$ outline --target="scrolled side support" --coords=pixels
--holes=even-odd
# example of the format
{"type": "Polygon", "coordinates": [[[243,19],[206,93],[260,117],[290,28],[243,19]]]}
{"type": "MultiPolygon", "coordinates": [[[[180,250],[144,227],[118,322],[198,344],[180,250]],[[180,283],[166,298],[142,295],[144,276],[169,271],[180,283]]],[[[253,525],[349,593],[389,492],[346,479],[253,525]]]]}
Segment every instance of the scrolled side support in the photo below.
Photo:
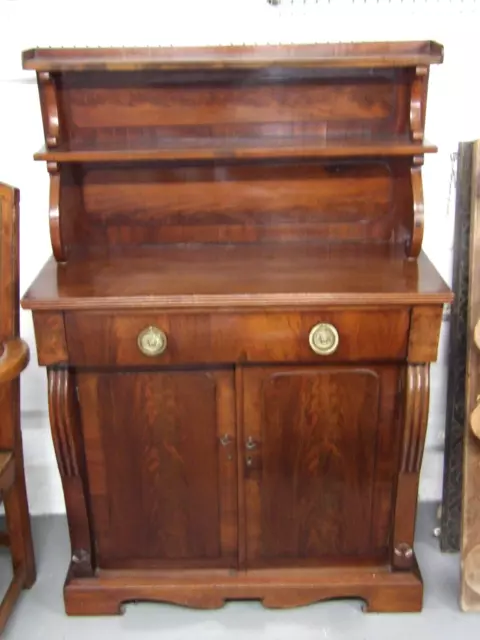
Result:
{"type": "Polygon", "coordinates": [[[410,105],[410,127],[412,140],[420,143],[424,138],[425,112],[427,94],[428,78],[428,67],[424,66],[417,66],[415,69],[415,75],[411,86],[410,105]]]}
{"type": "Polygon", "coordinates": [[[49,206],[49,222],[51,243],[54,256],[58,263],[66,260],[66,254],[62,239],[60,219],[60,182],[61,178],[58,164],[55,162],[47,162],[47,168],[49,173],[50,179],[49,206]]]}
{"type": "Polygon", "coordinates": [[[422,175],[421,171],[423,163],[423,156],[415,156],[410,170],[412,193],[412,212],[409,236],[406,247],[406,253],[408,258],[418,258],[422,247],[424,230],[424,201],[422,175]]]}
{"type": "Polygon", "coordinates": [[[63,486],[71,544],[71,567],[76,577],[88,576],[93,575],[94,566],[92,540],[87,499],[86,474],[81,432],[79,427],[78,412],[73,377],[67,368],[48,367],[48,392],[50,424],[57,462],[63,486]]]}
{"type": "Polygon", "coordinates": [[[45,140],[48,148],[57,147],[59,143],[59,133],[60,125],[55,83],[52,75],[48,72],[38,72],[38,83],[40,98],[44,129],[45,140]]]}
{"type": "Polygon", "coordinates": [[[399,472],[395,504],[394,527],[391,555],[391,564],[398,569],[411,569],[415,563],[415,557],[413,549],[417,500],[421,465],[422,461],[427,427],[429,403],[429,364],[412,364],[406,367],[403,392],[404,398],[404,408],[403,425],[399,465],[399,472]]]}

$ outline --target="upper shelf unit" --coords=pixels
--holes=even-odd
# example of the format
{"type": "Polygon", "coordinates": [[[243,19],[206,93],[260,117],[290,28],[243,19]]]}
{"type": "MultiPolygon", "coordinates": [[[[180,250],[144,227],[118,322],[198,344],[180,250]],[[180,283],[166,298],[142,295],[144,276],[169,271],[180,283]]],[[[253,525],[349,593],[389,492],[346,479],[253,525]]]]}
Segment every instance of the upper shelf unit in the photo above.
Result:
{"type": "Polygon", "coordinates": [[[400,42],[396,43],[360,43],[246,47],[115,49],[39,49],[23,52],[23,68],[37,70],[42,109],[46,146],[35,158],[55,163],[72,162],[179,161],[274,159],[379,156],[417,156],[437,149],[423,141],[429,65],[443,61],[443,48],[434,42],[400,42]]]}
{"type": "Polygon", "coordinates": [[[412,41],[408,42],[330,43],[319,44],[203,47],[110,48],[89,48],[33,49],[25,51],[22,58],[24,68],[39,71],[61,72],[80,71],[127,71],[147,69],[170,71],[174,70],[219,69],[253,69],[266,67],[345,67],[370,68],[427,65],[443,62],[443,46],[433,41],[412,41]]]}
{"type": "Polygon", "coordinates": [[[160,139],[155,146],[150,139],[143,146],[138,140],[134,146],[120,140],[102,144],[101,148],[96,148],[94,144],[70,148],[63,146],[50,149],[45,147],[35,154],[34,159],[50,162],[79,163],[142,161],[156,160],[160,161],[219,160],[235,159],[240,160],[270,159],[315,158],[343,158],[395,156],[415,156],[438,151],[436,147],[426,142],[422,143],[411,142],[407,139],[387,140],[375,140],[370,143],[362,139],[328,140],[320,138],[300,138],[277,138],[266,139],[238,138],[205,140],[201,139],[160,139]]]}

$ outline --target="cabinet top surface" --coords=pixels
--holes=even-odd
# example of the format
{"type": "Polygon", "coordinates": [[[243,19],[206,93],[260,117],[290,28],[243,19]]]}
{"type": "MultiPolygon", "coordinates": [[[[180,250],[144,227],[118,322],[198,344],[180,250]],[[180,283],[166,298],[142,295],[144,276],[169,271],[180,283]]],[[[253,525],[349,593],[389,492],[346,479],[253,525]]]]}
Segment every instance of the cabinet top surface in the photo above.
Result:
{"type": "Polygon", "coordinates": [[[245,46],[195,47],[115,48],[41,48],[24,51],[22,58],[24,68],[39,71],[139,70],[156,68],[164,70],[209,68],[215,69],[230,68],[253,68],[269,66],[304,67],[396,67],[433,64],[443,62],[443,46],[433,41],[411,41],[406,42],[334,43],[245,46]]]}
{"type": "Polygon", "coordinates": [[[317,305],[376,305],[442,303],[451,301],[452,293],[423,252],[417,260],[405,260],[402,248],[382,245],[325,246],[313,244],[271,245],[174,245],[118,251],[105,255],[72,258],[67,264],[58,264],[50,258],[24,297],[22,306],[30,309],[190,308],[280,307],[284,306],[309,307],[317,305]]]}

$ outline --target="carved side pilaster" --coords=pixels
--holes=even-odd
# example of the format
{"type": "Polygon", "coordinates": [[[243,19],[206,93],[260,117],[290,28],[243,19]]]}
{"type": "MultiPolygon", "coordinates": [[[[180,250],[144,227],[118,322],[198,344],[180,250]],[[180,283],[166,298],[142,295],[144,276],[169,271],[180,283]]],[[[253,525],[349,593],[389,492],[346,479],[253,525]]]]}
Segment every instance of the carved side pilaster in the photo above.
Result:
{"type": "Polygon", "coordinates": [[[410,365],[407,370],[405,418],[402,445],[400,473],[419,473],[423,455],[423,450],[427,424],[429,403],[429,365],[410,365]]]}
{"type": "Polygon", "coordinates": [[[49,208],[49,220],[50,234],[52,249],[55,259],[59,262],[66,261],[65,252],[62,240],[60,220],[60,176],[59,167],[56,162],[48,162],[47,167],[50,177],[49,208]]]}
{"type": "Polygon", "coordinates": [[[48,368],[48,389],[50,424],[57,462],[63,486],[72,550],[72,572],[77,576],[93,575],[92,541],[88,511],[85,464],[82,437],[80,429],[75,391],[72,375],[67,368],[48,368]]]}
{"type": "Polygon", "coordinates": [[[407,247],[407,256],[411,258],[415,258],[419,256],[422,246],[424,230],[424,203],[423,186],[421,170],[423,163],[423,156],[415,156],[413,159],[413,164],[410,171],[411,177],[412,195],[413,209],[411,222],[410,237],[407,247]]]}
{"type": "Polygon", "coordinates": [[[414,141],[423,141],[424,136],[425,114],[428,80],[428,67],[424,66],[417,66],[415,70],[415,75],[411,86],[410,105],[410,122],[411,136],[414,141]]]}
{"type": "Polygon", "coordinates": [[[56,89],[54,80],[49,72],[39,72],[37,76],[44,129],[45,140],[48,148],[55,147],[59,144],[59,116],[57,100],[56,89]]]}
{"type": "Polygon", "coordinates": [[[429,364],[415,364],[407,366],[404,380],[403,401],[404,405],[402,434],[399,464],[399,472],[395,508],[394,532],[392,544],[392,554],[391,561],[393,566],[400,569],[409,569],[413,567],[415,562],[413,550],[416,511],[420,471],[423,455],[428,417],[429,401],[429,364]]]}

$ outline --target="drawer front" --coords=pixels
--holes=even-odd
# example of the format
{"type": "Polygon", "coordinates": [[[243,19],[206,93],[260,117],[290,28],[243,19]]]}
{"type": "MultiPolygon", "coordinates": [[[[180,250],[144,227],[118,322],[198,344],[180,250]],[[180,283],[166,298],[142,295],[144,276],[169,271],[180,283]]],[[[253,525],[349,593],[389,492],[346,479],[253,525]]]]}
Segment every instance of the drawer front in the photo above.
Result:
{"type": "Polygon", "coordinates": [[[337,310],[322,309],[318,311],[271,313],[164,314],[153,311],[121,313],[79,312],[65,314],[66,335],[69,361],[72,365],[98,366],[119,365],[146,366],[178,364],[196,364],[246,362],[311,362],[377,360],[398,360],[406,358],[410,315],[409,309],[359,309],[337,310]]]}

